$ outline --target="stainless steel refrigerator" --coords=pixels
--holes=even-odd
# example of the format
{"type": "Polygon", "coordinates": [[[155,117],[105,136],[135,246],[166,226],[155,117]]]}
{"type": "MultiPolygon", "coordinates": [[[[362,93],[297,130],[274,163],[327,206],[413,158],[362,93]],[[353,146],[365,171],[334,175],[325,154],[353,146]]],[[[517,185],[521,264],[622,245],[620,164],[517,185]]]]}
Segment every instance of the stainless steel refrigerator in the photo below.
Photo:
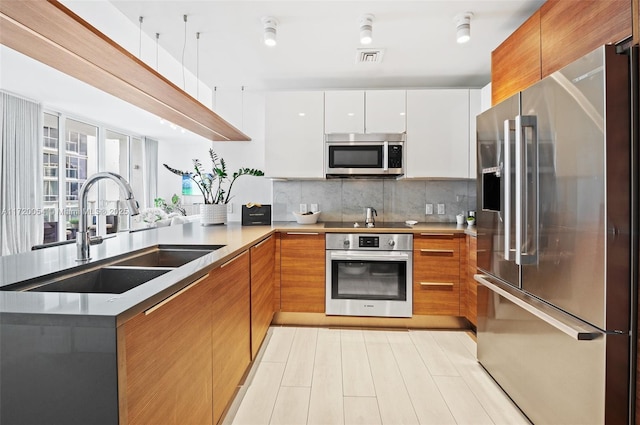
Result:
{"type": "Polygon", "coordinates": [[[628,423],[630,352],[631,278],[632,177],[635,173],[631,158],[630,65],[629,55],[616,53],[613,46],[603,46],[478,116],[477,121],[478,164],[478,212],[477,216],[479,287],[477,336],[478,360],[535,424],[553,424],[628,423]]]}

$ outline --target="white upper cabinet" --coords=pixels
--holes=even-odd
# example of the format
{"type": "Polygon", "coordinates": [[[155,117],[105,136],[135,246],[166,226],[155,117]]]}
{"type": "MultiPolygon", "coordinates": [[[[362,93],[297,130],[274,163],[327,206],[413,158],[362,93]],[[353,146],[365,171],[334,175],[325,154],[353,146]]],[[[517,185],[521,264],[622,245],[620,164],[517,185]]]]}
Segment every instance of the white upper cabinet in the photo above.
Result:
{"type": "Polygon", "coordinates": [[[373,90],[365,92],[365,133],[404,133],[406,130],[406,91],[402,90],[373,90]]]}
{"type": "Polygon", "coordinates": [[[406,154],[407,163],[405,175],[410,178],[469,178],[470,167],[469,162],[470,133],[469,122],[469,89],[435,89],[433,90],[413,90],[407,91],[407,131],[406,154]]]}
{"type": "Polygon", "coordinates": [[[324,93],[320,91],[310,91],[306,92],[276,92],[268,93],[266,98],[265,147],[265,176],[275,178],[324,178],[323,148],[324,144],[324,93]]]}
{"type": "Polygon", "coordinates": [[[482,97],[480,89],[471,89],[469,92],[469,172],[468,176],[471,180],[477,178],[477,145],[476,122],[477,115],[482,112],[482,97]]]}
{"type": "Polygon", "coordinates": [[[406,90],[384,90],[354,91],[347,90],[343,91],[325,91],[325,133],[402,133],[406,131],[406,90]]]}
{"type": "Polygon", "coordinates": [[[328,134],[335,133],[354,133],[359,134],[365,132],[364,126],[365,116],[365,91],[327,91],[325,94],[325,123],[324,132],[328,134]]]}

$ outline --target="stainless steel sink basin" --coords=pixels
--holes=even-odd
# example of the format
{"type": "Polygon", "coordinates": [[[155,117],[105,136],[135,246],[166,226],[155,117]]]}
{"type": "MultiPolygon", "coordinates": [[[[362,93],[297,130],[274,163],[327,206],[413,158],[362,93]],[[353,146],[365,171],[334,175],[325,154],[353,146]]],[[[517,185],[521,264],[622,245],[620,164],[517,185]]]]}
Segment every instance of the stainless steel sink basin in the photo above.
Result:
{"type": "Polygon", "coordinates": [[[179,267],[187,263],[203,256],[215,250],[223,247],[225,245],[208,245],[204,246],[198,245],[160,245],[149,250],[117,262],[112,265],[119,266],[156,267],[179,267]]]}
{"type": "Polygon", "coordinates": [[[190,262],[224,246],[225,245],[159,245],[130,255],[121,259],[106,259],[87,267],[77,268],[0,287],[1,291],[40,292],[93,293],[121,294],[174,269],[190,262]]]}
{"type": "Polygon", "coordinates": [[[89,271],[45,279],[35,279],[0,288],[7,291],[83,293],[97,293],[120,294],[136,287],[172,270],[171,268],[142,268],[120,267],[103,267],[89,271]]]}

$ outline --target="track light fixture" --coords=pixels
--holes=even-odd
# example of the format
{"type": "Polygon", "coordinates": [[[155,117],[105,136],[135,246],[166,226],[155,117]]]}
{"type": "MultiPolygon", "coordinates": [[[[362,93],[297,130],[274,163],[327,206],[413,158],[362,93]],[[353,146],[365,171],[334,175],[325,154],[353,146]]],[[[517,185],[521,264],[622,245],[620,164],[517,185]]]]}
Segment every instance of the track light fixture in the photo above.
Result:
{"type": "Polygon", "coordinates": [[[455,17],[456,27],[456,41],[460,44],[468,42],[470,39],[470,21],[473,16],[473,12],[465,12],[455,17]]]}
{"type": "Polygon", "coordinates": [[[372,27],[374,15],[370,14],[365,14],[360,17],[359,21],[359,25],[360,43],[366,45],[371,44],[372,40],[372,27]]]}
{"type": "Polygon", "coordinates": [[[276,34],[277,36],[276,30],[278,23],[275,17],[263,17],[262,22],[264,26],[264,33],[263,37],[265,45],[272,47],[277,45],[276,34]]]}

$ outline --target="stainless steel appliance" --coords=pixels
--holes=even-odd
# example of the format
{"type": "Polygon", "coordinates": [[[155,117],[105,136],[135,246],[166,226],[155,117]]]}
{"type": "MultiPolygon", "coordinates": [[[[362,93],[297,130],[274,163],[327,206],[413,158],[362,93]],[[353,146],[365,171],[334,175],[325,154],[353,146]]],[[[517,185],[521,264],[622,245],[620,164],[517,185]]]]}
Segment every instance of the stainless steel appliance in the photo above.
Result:
{"type": "Polygon", "coordinates": [[[404,143],[407,135],[402,134],[326,134],[325,139],[325,171],[326,177],[397,177],[404,174],[404,143]]]}
{"type": "Polygon", "coordinates": [[[397,317],[412,317],[412,260],[413,234],[329,233],[326,236],[326,315],[397,317]]]}
{"type": "Polygon", "coordinates": [[[630,184],[635,173],[631,165],[629,73],[629,56],[616,54],[612,45],[600,48],[478,116],[477,121],[478,164],[478,203],[477,222],[479,283],[477,338],[478,360],[534,423],[548,424],[628,423],[630,335],[631,251],[632,198],[630,184]]]}

